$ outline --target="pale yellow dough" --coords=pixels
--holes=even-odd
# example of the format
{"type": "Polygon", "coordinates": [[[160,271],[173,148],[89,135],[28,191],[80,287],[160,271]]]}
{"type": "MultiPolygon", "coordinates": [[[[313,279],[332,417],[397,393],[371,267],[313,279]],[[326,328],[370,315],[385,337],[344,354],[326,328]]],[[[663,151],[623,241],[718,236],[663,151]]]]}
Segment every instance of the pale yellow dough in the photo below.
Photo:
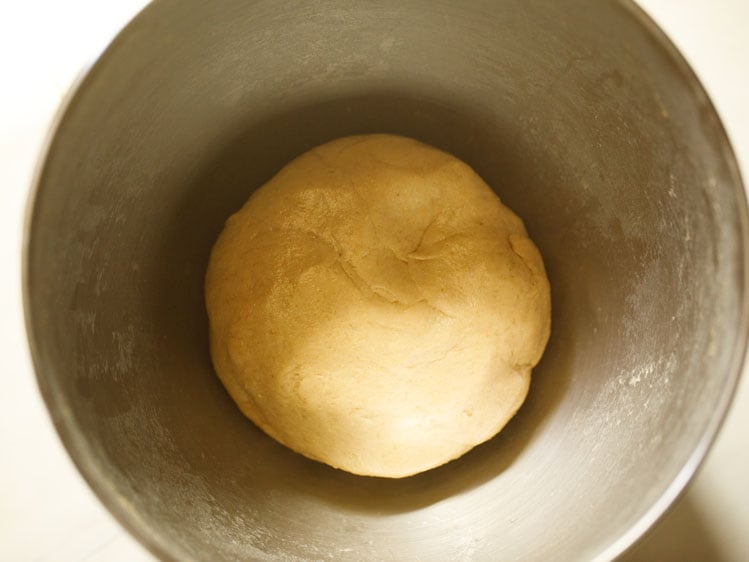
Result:
{"type": "Polygon", "coordinates": [[[354,474],[400,478],[433,468],[458,457],[498,433],[520,407],[528,391],[531,369],[541,358],[550,331],[550,291],[542,260],[519,218],[509,210],[471,168],[454,157],[411,139],[386,134],[340,138],[303,154],[252,195],[242,209],[229,219],[212,252],[206,280],[206,300],[210,323],[211,352],[216,371],[240,409],[266,433],[301,454],[354,474]]]}

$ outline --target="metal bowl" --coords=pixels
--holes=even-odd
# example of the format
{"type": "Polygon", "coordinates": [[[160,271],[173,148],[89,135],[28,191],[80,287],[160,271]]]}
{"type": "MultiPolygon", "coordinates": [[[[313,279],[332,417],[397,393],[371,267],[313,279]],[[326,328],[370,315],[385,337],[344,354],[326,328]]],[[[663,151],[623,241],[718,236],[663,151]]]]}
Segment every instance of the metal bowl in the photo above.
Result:
{"type": "Polygon", "coordinates": [[[686,485],[716,434],[738,378],[747,339],[747,206],[737,166],[715,112],[691,70],[655,25],[629,1],[573,0],[514,0],[345,2],[156,0],[120,34],[83,80],[62,114],[43,162],[30,208],[25,253],[25,302],[30,343],[40,385],[58,430],[81,472],[115,516],[158,557],[183,560],[573,560],[614,558],[649,527],[686,485]],[[268,438],[240,414],[211,370],[202,282],[210,248],[227,216],[287,161],[307,148],[338,136],[367,132],[399,132],[442,148],[469,162],[522,218],[544,255],[553,290],[553,336],[521,412],[498,437],[442,468],[403,480],[356,477],[303,458],[268,438]]]}

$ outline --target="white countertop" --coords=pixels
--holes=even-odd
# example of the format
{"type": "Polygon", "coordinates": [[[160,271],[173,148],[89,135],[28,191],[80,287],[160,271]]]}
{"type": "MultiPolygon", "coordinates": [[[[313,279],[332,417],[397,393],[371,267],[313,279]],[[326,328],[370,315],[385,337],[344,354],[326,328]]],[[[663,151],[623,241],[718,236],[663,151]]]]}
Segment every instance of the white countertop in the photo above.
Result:
{"type": "MultiPolygon", "coordinates": [[[[146,0],[26,0],[5,4],[0,21],[0,64],[3,85],[0,89],[0,261],[3,265],[0,287],[0,560],[23,562],[110,561],[146,562],[154,559],[114,521],[80,477],[59,441],[38,391],[28,355],[22,316],[20,270],[21,229],[25,200],[33,167],[52,115],[71,82],[142,5],[146,0]]],[[[724,427],[704,466],[681,501],[641,544],[623,558],[627,561],[748,561],[749,553],[749,379],[742,382],[724,427]]],[[[749,182],[749,0],[639,0],[641,4],[665,30],[694,67],[720,113],[744,171],[745,182],[749,182]]]]}

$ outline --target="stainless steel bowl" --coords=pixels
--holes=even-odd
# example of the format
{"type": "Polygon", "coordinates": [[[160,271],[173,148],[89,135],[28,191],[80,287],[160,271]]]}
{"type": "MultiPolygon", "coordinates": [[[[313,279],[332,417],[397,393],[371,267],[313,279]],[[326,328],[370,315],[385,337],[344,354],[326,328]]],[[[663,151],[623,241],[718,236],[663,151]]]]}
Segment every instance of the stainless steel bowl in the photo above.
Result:
{"type": "Polygon", "coordinates": [[[25,252],[25,298],[30,343],[42,391],[63,441],[86,479],[117,518],[159,557],[184,560],[573,560],[613,558],[639,537],[685,487],[717,431],[740,372],[747,336],[747,205],[734,158],[713,107],[687,65],[660,31],[630,1],[531,0],[242,1],[156,0],[123,31],[80,84],[57,125],[40,173],[31,205],[25,252]],[[382,131],[409,135],[447,150],[470,163],[523,218],[545,257],[553,289],[553,335],[524,408],[498,437],[450,465],[400,481],[355,477],[307,460],[270,440],[239,413],[210,369],[202,292],[207,255],[226,217],[289,159],[316,144],[346,134],[382,131]]]}

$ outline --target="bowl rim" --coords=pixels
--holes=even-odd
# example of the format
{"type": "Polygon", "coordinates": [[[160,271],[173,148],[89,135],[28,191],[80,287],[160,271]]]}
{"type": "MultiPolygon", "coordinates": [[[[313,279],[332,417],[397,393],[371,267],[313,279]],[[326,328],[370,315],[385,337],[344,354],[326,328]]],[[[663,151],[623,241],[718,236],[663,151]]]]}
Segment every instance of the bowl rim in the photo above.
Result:
{"type": "MultiPolygon", "coordinates": [[[[41,189],[46,175],[46,165],[59,131],[71,107],[98,66],[106,63],[107,56],[116,48],[119,39],[128,34],[146,18],[158,0],[150,0],[85,63],[70,85],[48,126],[42,146],[38,153],[29,185],[23,221],[21,271],[22,296],[27,343],[37,384],[55,429],[75,467],[103,505],[124,529],[152,554],[161,560],[181,560],[194,558],[175,543],[164,541],[140,516],[124,495],[119,493],[98,462],[82,428],[77,423],[61,393],[56,391],[55,378],[46,374],[55,367],[44,363],[37,334],[39,320],[32,304],[30,285],[30,250],[33,238],[32,227],[41,189]]],[[[675,504],[701,467],[726,417],[744,368],[749,342],[749,209],[746,192],[737,160],[725,128],[715,107],[696,73],[672,41],[645,10],[633,0],[610,0],[612,4],[617,4],[634,19],[665,53],[669,62],[686,81],[692,94],[701,104],[716,135],[717,147],[728,166],[737,203],[742,263],[741,272],[739,329],[731,357],[725,383],[712,412],[692,452],[673,480],[645,512],[614,541],[593,556],[593,560],[602,562],[616,559],[643,538],[675,504]]]]}
{"type": "Polygon", "coordinates": [[[105,63],[107,57],[116,47],[119,40],[137,26],[154,4],[156,0],[147,0],[146,4],[136,12],[134,16],[108,38],[102,47],[93,50],[89,59],[85,61],[65,92],[48,125],[36,159],[28,190],[23,220],[21,263],[21,283],[25,329],[28,348],[37,384],[54,428],[74,466],[102,505],[127,532],[132,537],[151,554],[160,560],[174,561],[193,558],[185,552],[179,552],[173,543],[167,543],[144,521],[124,495],[119,493],[98,462],[82,428],[78,424],[65,400],[61,399],[55,383],[56,378],[47,374],[55,366],[45,364],[42,358],[32,302],[30,284],[30,254],[33,236],[33,225],[37,204],[45,177],[48,158],[52,152],[59,132],[72,106],[98,66],[105,63]]]}
{"type": "Polygon", "coordinates": [[[693,96],[699,100],[716,134],[718,147],[728,165],[738,205],[736,210],[739,219],[741,254],[742,258],[739,327],[735,345],[731,352],[729,371],[722,391],[695,447],[677,475],[656,500],[628,530],[595,557],[596,561],[614,560],[623,554],[647,535],[661,518],[674,507],[702,466],[726,418],[745,365],[749,340],[749,209],[747,205],[747,195],[736,156],[725,128],[717,110],[695,71],[665,32],[645,10],[633,0],[615,0],[627,10],[665,53],[673,66],[687,81],[693,96]]]}

